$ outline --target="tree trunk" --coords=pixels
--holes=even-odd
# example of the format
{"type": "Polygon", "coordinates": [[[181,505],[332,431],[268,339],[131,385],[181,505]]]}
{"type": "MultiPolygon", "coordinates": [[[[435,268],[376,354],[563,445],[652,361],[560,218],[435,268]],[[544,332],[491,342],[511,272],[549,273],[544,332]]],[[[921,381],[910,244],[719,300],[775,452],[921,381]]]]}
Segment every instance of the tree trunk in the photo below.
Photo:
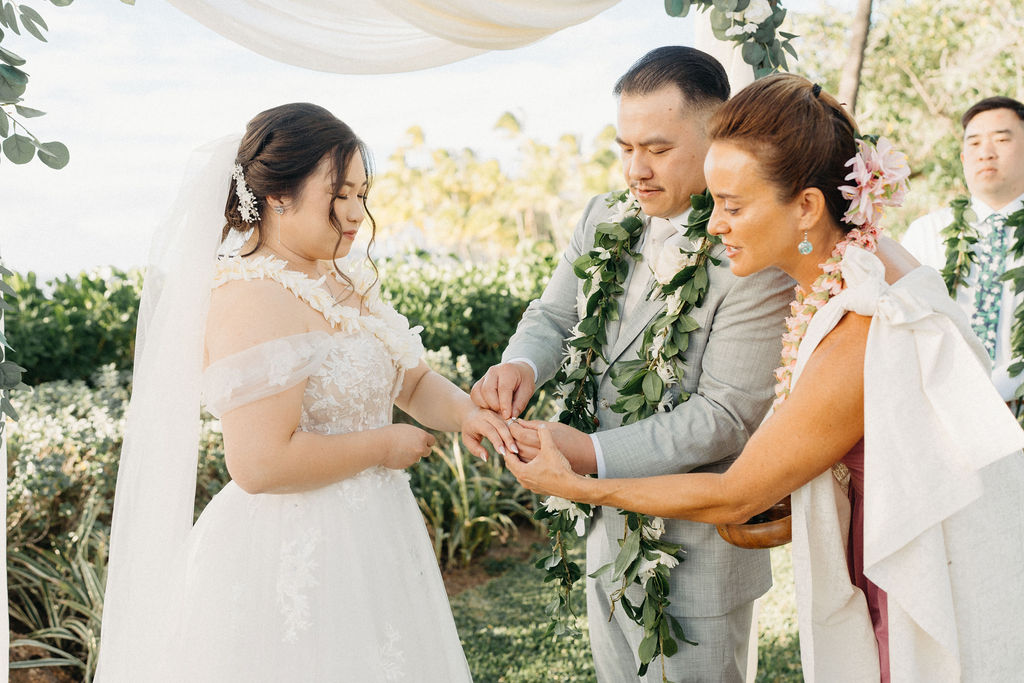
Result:
{"type": "Polygon", "coordinates": [[[860,77],[870,24],[870,19],[872,7],[872,0],[858,0],[858,5],[853,20],[852,33],[849,50],[841,74],[839,88],[839,100],[846,105],[848,110],[851,114],[855,113],[857,96],[860,82],[860,77]]]}

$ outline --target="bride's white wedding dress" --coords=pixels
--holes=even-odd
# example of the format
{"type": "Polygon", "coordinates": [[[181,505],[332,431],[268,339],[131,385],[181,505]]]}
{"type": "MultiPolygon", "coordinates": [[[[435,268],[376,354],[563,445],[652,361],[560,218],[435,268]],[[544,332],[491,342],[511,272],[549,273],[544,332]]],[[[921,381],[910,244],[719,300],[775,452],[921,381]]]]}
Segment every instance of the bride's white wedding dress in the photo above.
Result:
{"type": "MultiPolygon", "coordinates": [[[[181,583],[174,592],[172,651],[163,669],[172,681],[457,682],[471,679],[422,517],[404,471],[374,467],[353,477],[310,492],[249,495],[231,481],[202,512],[187,541],[181,583]]],[[[367,297],[368,315],[337,304],[317,282],[285,268],[282,261],[270,258],[232,259],[220,263],[214,287],[231,280],[273,279],[323,315],[337,332],[312,332],[274,339],[215,362],[203,374],[203,394],[208,410],[216,415],[306,381],[299,430],[332,435],[389,425],[405,369],[415,366],[423,352],[418,333],[374,293],[367,297]]]]}

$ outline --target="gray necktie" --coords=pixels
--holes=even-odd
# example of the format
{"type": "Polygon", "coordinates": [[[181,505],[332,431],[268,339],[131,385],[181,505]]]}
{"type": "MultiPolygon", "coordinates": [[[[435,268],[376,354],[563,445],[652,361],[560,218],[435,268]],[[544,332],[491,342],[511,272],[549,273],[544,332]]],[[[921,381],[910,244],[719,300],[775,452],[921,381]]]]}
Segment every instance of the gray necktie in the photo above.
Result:
{"type": "Polygon", "coordinates": [[[666,241],[678,234],[676,229],[670,221],[662,218],[651,217],[648,232],[642,252],[643,261],[635,265],[626,289],[620,314],[620,320],[642,302],[650,288],[652,279],[651,269],[665,245],[666,241]]]}

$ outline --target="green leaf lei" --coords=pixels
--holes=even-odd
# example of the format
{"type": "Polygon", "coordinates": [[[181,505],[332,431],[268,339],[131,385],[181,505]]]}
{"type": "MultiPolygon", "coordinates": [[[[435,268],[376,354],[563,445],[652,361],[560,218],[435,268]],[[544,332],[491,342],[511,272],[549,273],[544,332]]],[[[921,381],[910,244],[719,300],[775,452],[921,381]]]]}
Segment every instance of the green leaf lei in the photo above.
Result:
{"type": "MultiPolygon", "coordinates": [[[[941,274],[951,296],[955,296],[957,288],[963,285],[976,259],[973,249],[979,238],[977,230],[970,224],[977,218],[970,206],[970,197],[960,196],[949,202],[953,213],[953,222],[941,231],[940,235],[944,239],[946,262],[941,274]]],[[[1010,338],[1010,356],[1013,360],[1008,370],[1011,377],[1018,377],[1024,370],[1024,302],[1015,309],[1010,338]]],[[[1007,253],[1015,260],[1024,259],[1024,207],[1007,216],[1003,223],[1003,229],[1012,228],[1014,241],[1007,253]]],[[[1024,293],[1024,265],[1009,270],[1002,275],[1001,280],[1013,282],[1015,296],[1024,293]]],[[[1024,382],[1015,391],[1014,399],[1024,398],[1024,382]]],[[[1024,413],[1019,413],[1018,420],[1024,424],[1024,413]]]]}
{"type": "MultiPolygon", "coordinates": [[[[679,249],[681,268],[665,281],[656,281],[648,296],[666,301],[666,307],[646,329],[637,359],[619,364],[612,382],[620,394],[610,409],[623,415],[622,424],[629,424],[673,407],[672,386],[682,384],[685,368],[683,358],[691,333],[700,327],[688,313],[701,305],[709,285],[708,263],[719,264],[709,253],[720,241],[706,231],[714,204],[709,192],[691,196],[692,209],[685,234],[696,246],[694,250],[679,249]]],[[[564,407],[558,420],[588,434],[599,426],[596,405],[598,371],[593,368],[598,359],[608,362],[603,352],[607,342],[606,330],[608,323],[619,319],[618,305],[630,267],[627,258],[642,259],[636,248],[643,231],[640,206],[626,190],[609,197],[609,208],[621,204],[616,221],[596,225],[594,248],[576,259],[573,266],[586,298],[585,314],[566,341],[565,358],[555,378],[564,407]]],[[[644,628],[644,636],[637,650],[641,664],[637,674],[642,676],[655,656],[670,657],[679,649],[676,638],[690,644],[677,620],[665,611],[669,604],[669,571],[679,560],[681,546],[660,540],[665,524],[658,518],[620,510],[625,517],[624,537],[616,560],[596,571],[594,577],[611,570],[613,579],[622,582],[612,597],[632,620],[644,628]],[[644,599],[636,606],[626,597],[626,588],[635,582],[644,588],[644,599]]],[[[549,497],[534,516],[548,522],[551,552],[536,562],[546,573],[545,581],[556,582],[557,595],[547,608],[552,620],[548,635],[577,634],[570,598],[573,585],[582,577],[582,570],[568,555],[584,519],[591,515],[591,507],[549,497]]],[[[689,394],[681,391],[677,401],[688,400],[689,394]]]]}
{"type": "Polygon", "coordinates": [[[955,297],[956,289],[964,283],[976,258],[973,249],[978,240],[977,230],[970,225],[976,217],[970,206],[971,201],[968,197],[960,196],[949,202],[953,213],[953,222],[939,233],[944,240],[946,261],[941,273],[949,294],[955,297]]]}

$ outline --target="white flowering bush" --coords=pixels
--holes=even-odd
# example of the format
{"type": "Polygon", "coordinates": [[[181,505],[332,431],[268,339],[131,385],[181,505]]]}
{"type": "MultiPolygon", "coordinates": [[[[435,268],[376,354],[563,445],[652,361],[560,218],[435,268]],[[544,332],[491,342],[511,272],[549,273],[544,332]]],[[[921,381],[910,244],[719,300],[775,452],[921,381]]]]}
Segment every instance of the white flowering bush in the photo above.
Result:
{"type": "Polygon", "coordinates": [[[121,445],[128,395],[129,373],[118,371],[108,364],[96,372],[92,386],[82,380],[49,382],[39,385],[31,392],[19,392],[11,398],[19,414],[19,422],[9,424],[7,510],[7,537],[10,547],[31,543],[52,544],[77,525],[83,501],[93,495],[111,500],[116,479],[116,461],[121,445]]]}

